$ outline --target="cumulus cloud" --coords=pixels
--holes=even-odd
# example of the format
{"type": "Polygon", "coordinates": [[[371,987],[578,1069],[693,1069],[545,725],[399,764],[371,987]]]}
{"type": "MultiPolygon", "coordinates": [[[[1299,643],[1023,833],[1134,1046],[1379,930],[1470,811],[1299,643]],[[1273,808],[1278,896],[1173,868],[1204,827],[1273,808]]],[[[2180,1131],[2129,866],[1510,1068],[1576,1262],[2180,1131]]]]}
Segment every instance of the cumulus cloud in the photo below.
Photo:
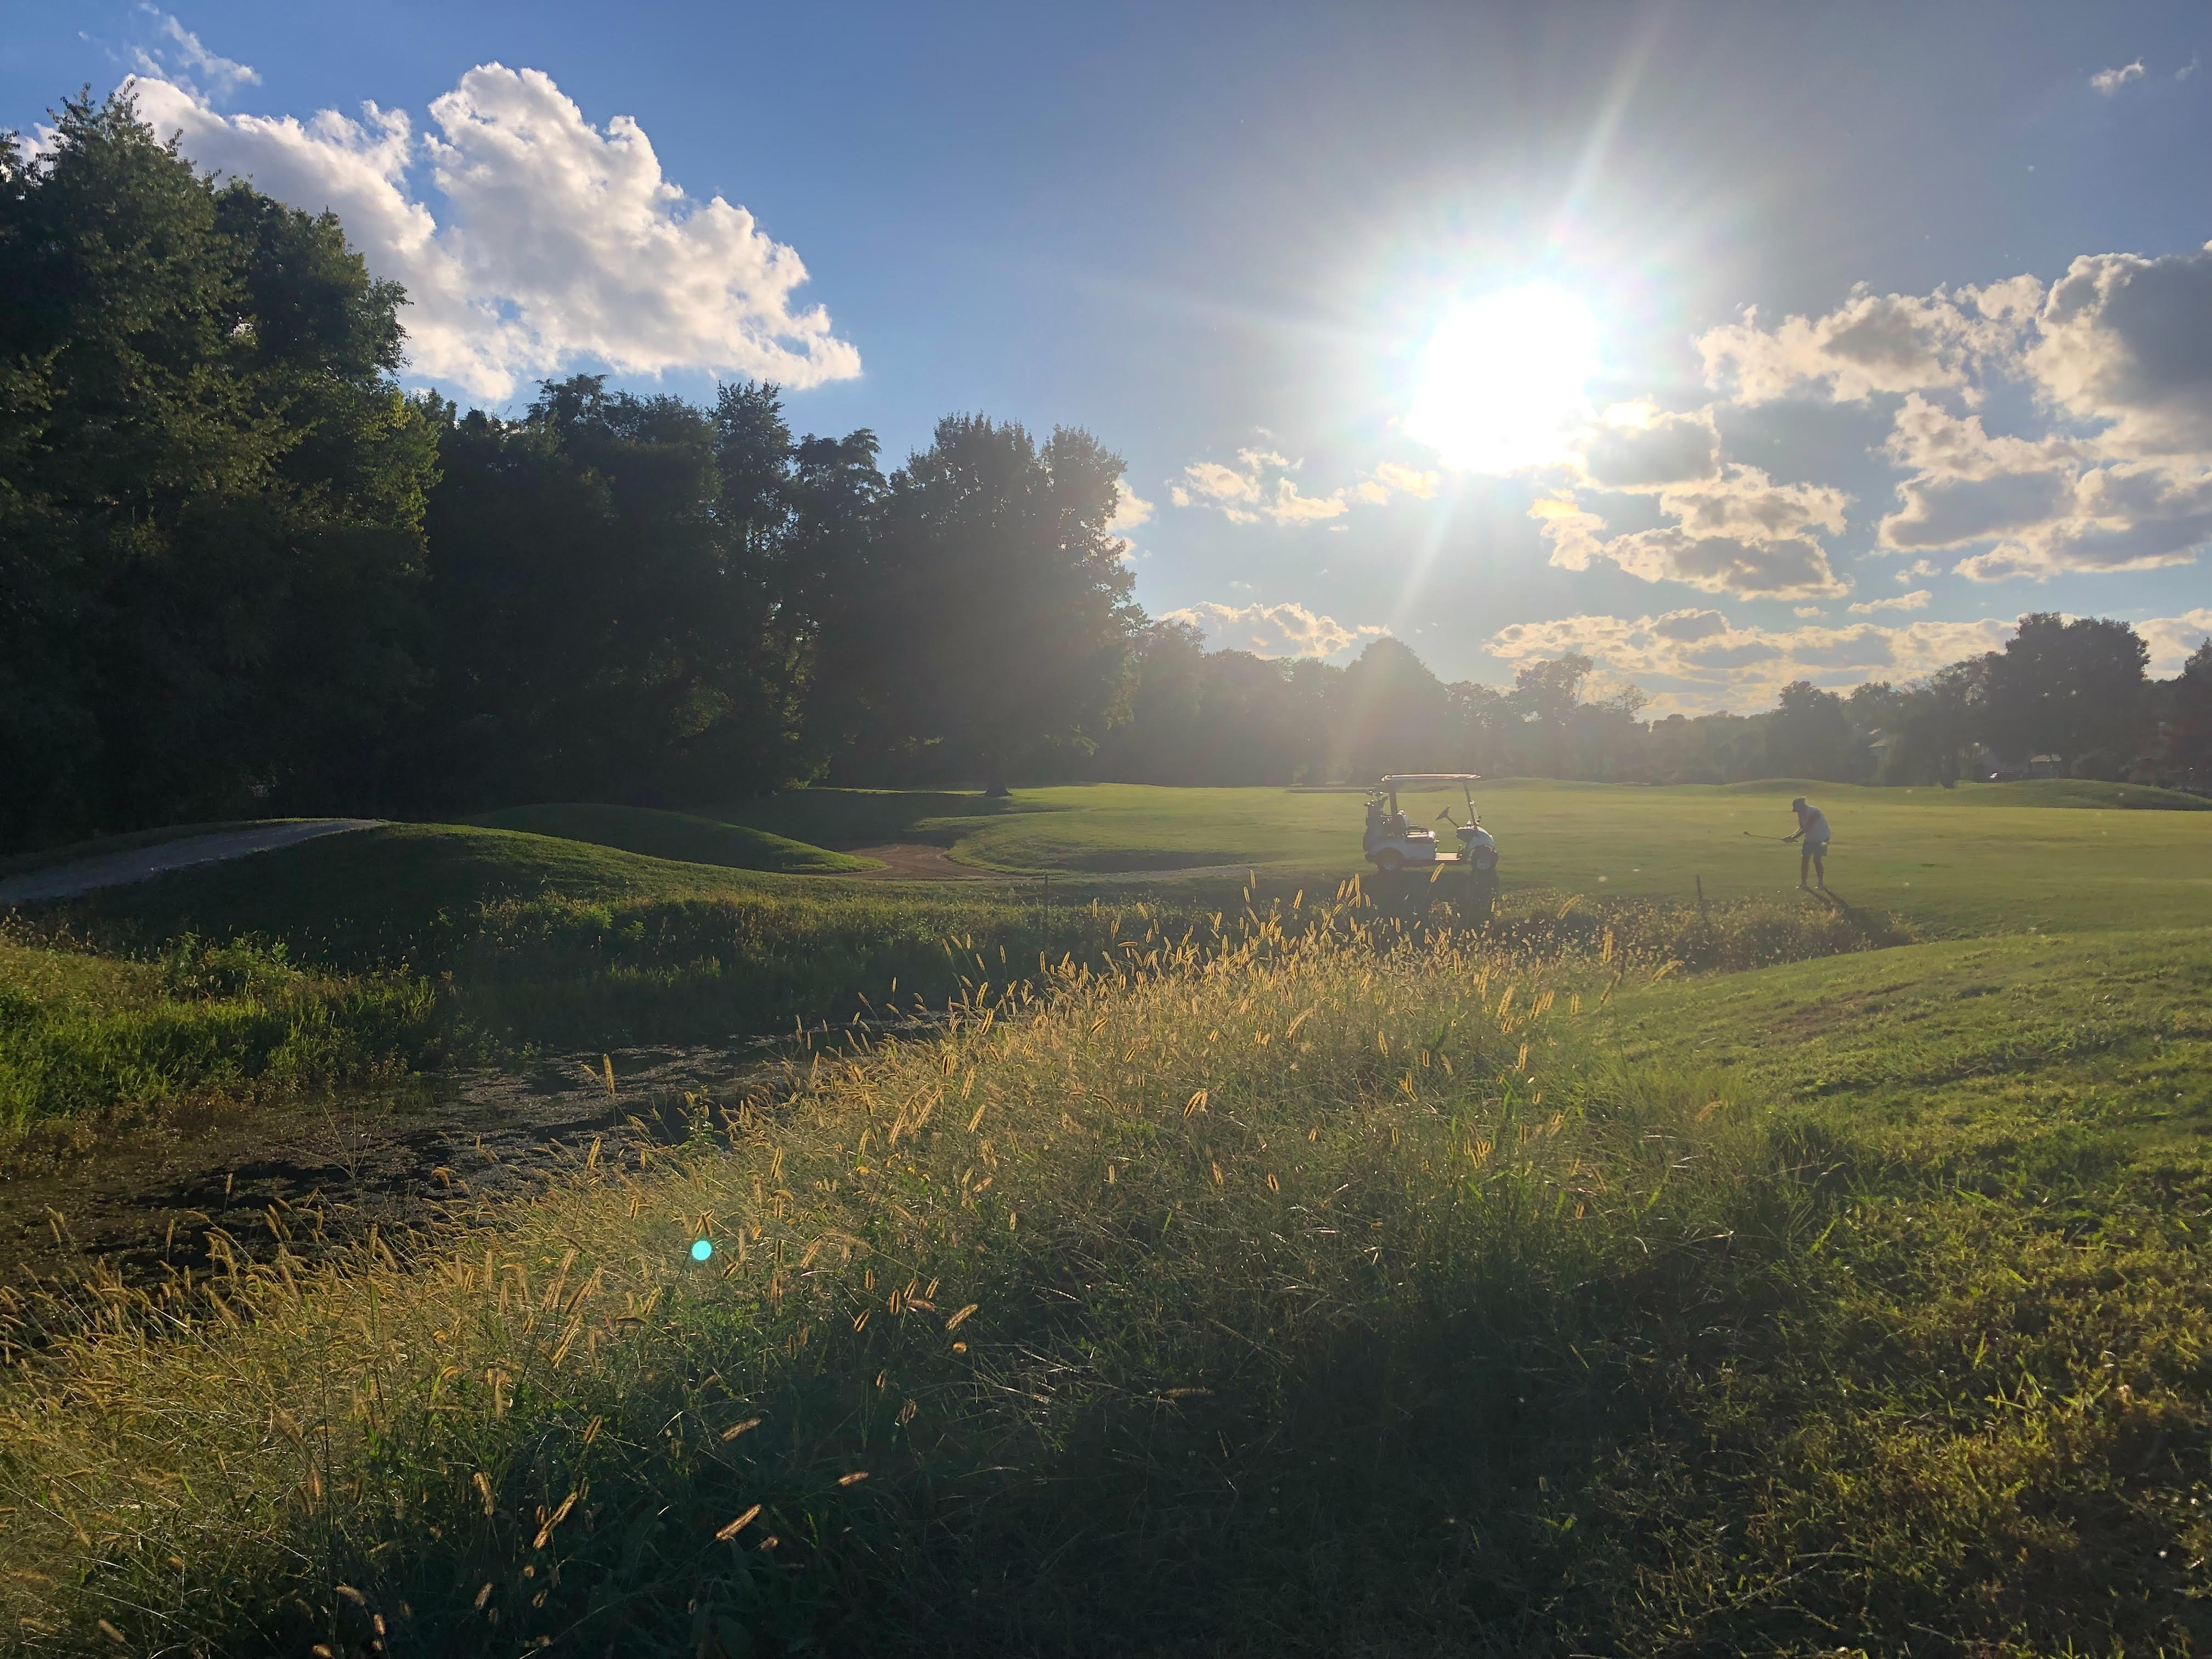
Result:
{"type": "Polygon", "coordinates": [[[1155,504],[1142,498],[1125,483],[1119,483],[1115,511],[1104,527],[1109,534],[1125,537],[1152,520],[1155,512],[1155,504]]]}
{"type": "Polygon", "coordinates": [[[1769,402],[1802,390],[1815,390],[1838,402],[1863,402],[1877,394],[1954,388],[1969,404],[1979,400],[1972,374],[1979,361],[2008,350],[2041,291],[2032,277],[1954,293],[1940,289],[1929,296],[1877,295],[1863,285],[1854,289],[1840,307],[1816,319],[1791,314],[1771,330],[1761,323],[1757,308],[1747,308],[1739,322],[1711,329],[1697,339],[1707,384],[1747,406],[1769,402]]]}
{"type": "Polygon", "coordinates": [[[1385,461],[1358,483],[1320,495],[1304,494],[1291,475],[1299,465],[1275,451],[1246,447],[1238,451],[1237,465],[1205,460],[1185,466],[1181,478],[1170,483],[1170,500],[1179,507],[1202,507],[1219,512],[1234,523],[1257,523],[1263,519],[1287,527],[1340,519],[1355,503],[1385,504],[1397,493],[1425,500],[1434,495],[1441,482],[1439,473],[1385,461]]]}
{"type": "Polygon", "coordinates": [[[2194,609],[2178,617],[2148,619],[2134,624],[2136,632],[2150,647],[2148,672],[2165,678],[2179,673],[2189,658],[2212,634],[2212,607],[2194,609]]]}
{"type": "Polygon", "coordinates": [[[2163,454],[2203,456],[2212,451],[2212,245],[2190,252],[2149,258],[2124,253],[2078,257],[2050,290],[2036,319],[2039,338],[2027,355],[2027,365],[2045,399],[2078,421],[2101,424],[2100,445],[2105,453],[2124,457],[2163,454]]]}
{"type": "Polygon", "coordinates": [[[1717,610],[1690,609],[1632,619],[1590,615],[1508,626],[1487,641],[1490,653],[1513,665],[1577,651],[1591,657],[1611,674],[1646,684],[1656,679],[1680,683],[1667,701],[1683,710],[1756,707],[1770,702],[1782,686],[1799,678],[1835,687],[1872,679],[1899,681],[1925,674],[1959,659],[1997,648],[2016,627],[2014,622],[1987,618],[1969,622],[1922,621],[1896,627],[1863,622],[1839,628],[1813,625],[1786,630],[1739,627],[1717,610]]]}
{"type": "Polygon", "coordinates": [[[1889,598],[1851,604],[1848,608],[1850,613],[1855,615],[1869,615],[1890,611],[1914,611],[1926,609],[1933,599],[1931,590],[1919,589],[1889,598]]]}
{"type": "Polygon", "coordinates": [[[1729,464],[1711,477],[1665,487],[1658,491],[1658,506],[1674,524],[1607,538],[1606,522],[1568,494],[1540,499],[1530,508],[1551,548],[1551,564],[1581,571],[1601,558],[1647,581],[1674,580],[1710,592],[1777,599],[1833,598],[1849,588],[1836,574],[1818,532],[1841,532],[1849,495],[1824,485],[1776,483],[1758,468],[1729,464]]]}
{"type": "Polygon", "coordinates": [[[627,115],[595,128],[544,73],[485,64],[428,106],[434,131],[417,133],[407,113],[364,104],[360,120],[326,110],[308,119],[222,115],[184,82],[148,76],[132,81],[142,115],[200,166],[252,179],[263,190],[304,210],[337,211],[374,272],[406,286],[409,362],[414,373],[490,399],[511,397],[520,382],[588,359],[624,374],[653,374],[682,368],[738,373],[803,388],[859,374],[858,351],[833,334],[826,310],[793,304],[808,273],[796,251],[768,237],[747,210],[717,196],[702,202],[665,177],[646,132],[627,115]],[[424,171],[443,206],[434,214],[416,182],[424,171]]]}
{"type": "Polygon", "coordinates": [[[1202,630],[1211,648],[1246,650],[1264,658],[1323,658],[1335,655],[1390,631],[1381,625],[1349,626],[1292,602],[1270,605],[1255,603],[1241,608],[1206,601],[1194,606],[1165,613],[1164,620],[1188,623],[1202,630]]]}
{"type": "Polygon", "coordinates": [[[1900,398],[1882,453],[1908,475],[1898,487],[1898,507],[1879,523],[1878,546],[1889,552],[1958,551],[1957,571],[1977,580],[2143,569],[2191,562],[2212,537],[2212,246],[2175,255],[2082,255],[2048,289],[2031,276],[1919,297],[1855,293],[1834,313],[1765,328],[1754,314],[1701,338],[1710,380],[1747,405],[1794,393],[1849,403],[1886,393],[1900,398]],[[2040,428],[2025,434],[1989,431],[1980,411],[1985,390],[2004,383],[2026,391],[2040,428]]]}
{"type": "Polygon", "coordinates": [[[2091,75],[2088,81],[2091,88],[2099,94],[2108,96],[2115,94],[2129,83],[2143,78],[2146,72],[2144,62],[2140,58],[2123,66],[2105,68],[2091,75]]]}
{"type": "Polygon", "coordinates": [[[1880,521],[1878,540],[1885,550],[1911,552],[1996,544],[1959,562],[1960,573],[1981,580],[2077,571],[2120,571],[2186,563],[2212,535],[2212,473],[2200,462],[2162,456],[2146,459],[2107,459],[2109,434],[2087,441],[2053,435],[2033,440],[1986,434],[1978,416],[1958,416],[1916,396],[1905,400],[1884,448],[1887,458],[1912,474],[1897,487],[1900,507],[1880,521]]]}
{"type": "MultiPolygon", "coordinates": [[[[1361,487],[1363,493],[1371,488],[1379,489],[1386,493],[1394,491],[1425,500],[1433,498],[1441,483],[1441,475],[1436,471],[1420,469],[1385,460],[1376,467],[1370,477],[1361,487]]],[[[1371,496],[1368,498],[1379,501],[1382,497],[1371,496]]]]}
{"type": "Polygon", "coordinates": [[[1675,484],[1718,478],[1721,470],[1721,441],[1710,409],[1691,413],[1665,413],[1647,404],[1628,404],[1608,410],[1606,419],[1588,429],[1581,440],[1577,464],[1583,481],[1595,489],[1625,492],[1645,492],[1675,484]]]}
{"type": "Polygon", "coordinates": [[[153,23],[155,40],[131,48],[129,59],[142,76],[167,80],[197,96],[219,103],[241,86],[259,84],[261,76],[250,66],[212,52],[173,15],[142,2],[137,10],[153,23]]]}

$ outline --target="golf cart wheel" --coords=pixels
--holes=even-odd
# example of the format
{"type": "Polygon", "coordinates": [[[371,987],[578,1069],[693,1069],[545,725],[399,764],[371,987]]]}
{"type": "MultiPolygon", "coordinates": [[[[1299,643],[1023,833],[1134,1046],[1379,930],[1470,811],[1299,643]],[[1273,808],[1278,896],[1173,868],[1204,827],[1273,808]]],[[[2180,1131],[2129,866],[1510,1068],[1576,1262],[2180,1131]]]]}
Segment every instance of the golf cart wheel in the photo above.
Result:
{"type": "Polygon", "coordinates": [[[1385,874],[1395,874],[1403,868],[1403,858],[1395,849],[1385,849],[1376,855],[1376,862],[1380,872],[1385,874]]]}

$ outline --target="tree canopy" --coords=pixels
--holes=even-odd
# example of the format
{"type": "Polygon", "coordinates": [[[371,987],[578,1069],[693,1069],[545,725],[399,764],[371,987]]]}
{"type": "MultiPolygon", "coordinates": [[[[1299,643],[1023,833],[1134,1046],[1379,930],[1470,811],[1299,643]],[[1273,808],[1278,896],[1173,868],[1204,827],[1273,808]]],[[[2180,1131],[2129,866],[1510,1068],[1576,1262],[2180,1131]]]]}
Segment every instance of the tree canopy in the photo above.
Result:
{"type": "Polygon", "coordinates": [[[873,433],[795,435],[776,386],[725,384],[711,406],[616,390],[590,374],[548,381],[517,419],[401,392],[404,294],[372,277],[338,223],[198,173],[119,96],[69,101],[38,151],[0,141],[0,848],[195,818],[330,811],[436,814],[553,799],[704,805],[815,779],[881,783],[1094,777],[1198,785],[1315,782],[1437,769],[1668,782],[1775,775],[1945,784],[1999,766],[2212,782],[2212,645],[2171,683],[2147,679],[2148,647],[2124,621],[2031,614],[2003,647],[1901,686],[1786,684],[1771,711],[1645,718],[1646,697],[1577,652],[1518,665],[1511,687],[1442,680],[1406,642],[1380,636],[1346,665],[1211,651],[1188,623],[1145,617],[1114,520],[1124,464],[1091,434],[954,415],[887,478],[873,433]]]}
{"type": "Polygon", "coordinates": [[[237,182],[218,186],[152,135],[121,94],[65,105],[51,145],[28,158],[11,135],[0,146],[0,835],[14,842],[88,825],[336,805],[374,791],[388,758],[392,718],[422,682],[414,635],[426,499],[437,475],[430,422],[398,388],[399,290],[371,279],[334,218],[294,211],[237,182]]]}

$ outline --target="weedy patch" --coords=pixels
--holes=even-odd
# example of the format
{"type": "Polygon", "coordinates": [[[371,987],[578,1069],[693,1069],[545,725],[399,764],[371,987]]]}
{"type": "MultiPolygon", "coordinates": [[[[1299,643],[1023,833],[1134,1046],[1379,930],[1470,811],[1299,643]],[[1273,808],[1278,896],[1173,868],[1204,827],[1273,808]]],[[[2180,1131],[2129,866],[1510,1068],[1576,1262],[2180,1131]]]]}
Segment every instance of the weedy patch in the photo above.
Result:
{"type": "MultiPolygon", "coordinates": [[[[973,981],[939,1039],[795,1065],[787,1105],[715,1115],[680,1154],[580,1155],[563,1189],[481,1231],[364,1247],[339,1263],[235,1264],[212,1280],[12,1312],[59,1339],[0,1401],[9,1615],[57,1640],[102,1618],[132,1643],[233,1651],[388,1640],[479,1651],[552,1640],[582,1650],[744,1651],[750,1643],[1075,1643],[1078,1630],[1151,1643],[1206,1606],[1290,1640],[1401,1595],[1408,1565],[1492,1579],[1510,1557],[1560,1565],[1547,1524],[1512,1492],[1565,1491],[1619,1425],[1608,1398],[1637,1374],[1606,1327],[1635,1308],[1729,1293],[1744,1234],[1785,1239],[1817,1219],[1787,1183],[1765,1182],[1759,1133],[1698,1080],[1609,1073],[1583,1046],[1583,1003],[1610,995],[1607,973],[1515,964],[1443,933],[1378,937],[1360,911],[1209,920],[1176,938],[1139,917],[1110,972],[1064,962],[1040,991],[973,981]]],[[[1463,1623],[1425,1591],[1419,1619],[1463,1623]]]]}

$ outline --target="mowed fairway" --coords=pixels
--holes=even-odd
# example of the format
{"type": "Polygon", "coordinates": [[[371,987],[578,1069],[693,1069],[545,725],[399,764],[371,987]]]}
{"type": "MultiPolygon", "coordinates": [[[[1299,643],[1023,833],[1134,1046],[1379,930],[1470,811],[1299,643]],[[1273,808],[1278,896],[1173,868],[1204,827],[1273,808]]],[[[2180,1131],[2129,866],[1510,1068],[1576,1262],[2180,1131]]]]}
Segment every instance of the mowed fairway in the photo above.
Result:
{"type": "MultiPolygon", "coordinates": [[[[1889,910],[1937,934],[2205,924],[2212,920],[2212,817],[2189,798],[2129,786],[2050,783],[1913,790],[1790,782],[1661,787],[1507,781],[1477,785],[1476,805],[1500,844],[1504,885],[1685,902],[1702,886],[1708,898],[1768,897],[1796,890],[1799,850],[1778,842],[1796,827],[1787,803],[1802,792],[1826,811],[1835,835],[1827,877],[1837,898],[1857,908],[1889,910]],[[2167,810],[2136,810],[2146,799],[2167,810]]],[[[1265,878],[1335,879],[1360,870],[1360,793],[1268,788],[1194,789],[1098,785],[1023,790],[1001,811],[935,794],[907,832],[950,843],[957,860],[1010,872],[1080,878],[1250,867],[1265,878]]],[[[1460,800],[1456,791],[1403,798],[1417,824],[1460,800]]],[[[882,833],[890,795],[866,795],[872,829],[882,833]]],[[[814,813],[817,834],[838,792],[807,791],[814,813]]]]}

